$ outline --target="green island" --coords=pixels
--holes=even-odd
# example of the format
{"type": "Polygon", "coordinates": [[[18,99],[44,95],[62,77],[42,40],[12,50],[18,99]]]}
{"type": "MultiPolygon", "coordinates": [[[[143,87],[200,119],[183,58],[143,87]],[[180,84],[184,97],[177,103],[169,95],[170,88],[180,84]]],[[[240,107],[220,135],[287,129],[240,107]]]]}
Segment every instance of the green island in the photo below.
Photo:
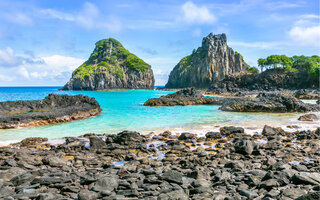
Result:
{"type": "Polygon", "coordinates": [[[104,73],[119,77],[121,79],[123,79],[124,73],[124,66],[131,70],[139,72],[140,71],[145,72],[150,66],[141,59],[124,48],[120,42],[112,38],[101,40],[97,42],[94,50],[90,56],[88,60],[81,65],[74,71],[72,75],[72,79],[83,79],[90,76],[90,75],[95,74],[104,73]]]}

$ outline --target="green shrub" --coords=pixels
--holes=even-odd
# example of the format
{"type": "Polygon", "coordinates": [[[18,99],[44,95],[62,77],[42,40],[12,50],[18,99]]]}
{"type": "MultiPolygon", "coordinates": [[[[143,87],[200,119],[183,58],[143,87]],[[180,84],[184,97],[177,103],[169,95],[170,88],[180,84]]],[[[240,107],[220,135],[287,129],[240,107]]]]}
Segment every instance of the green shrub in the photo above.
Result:
{"type": "Polygon", "coordinates": [[[247,71],[251,74],[258,74],[259,72],[259,70],[255,67],[249,67],[247,71]]]}

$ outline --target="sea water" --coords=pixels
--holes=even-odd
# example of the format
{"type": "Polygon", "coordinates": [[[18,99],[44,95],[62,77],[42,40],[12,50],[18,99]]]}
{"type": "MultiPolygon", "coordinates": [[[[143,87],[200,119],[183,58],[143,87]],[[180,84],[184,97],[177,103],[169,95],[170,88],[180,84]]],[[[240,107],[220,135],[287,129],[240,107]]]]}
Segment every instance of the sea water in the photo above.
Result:
{"type": "MultiPolygon", "coordinates": [[[[74,95],[81,94],[93,97],[98,101],[102,109],[101,115],[82,120],[69,122],[46,126],[3,130],[0,131],[0,145],[4,145],[12,142],[19,141],[28,137],[35,137],[60,138],[68,136],[78,136],[87,133],[111,134],[126,130],[133,130],[145,133],[153,131],[156,132],[167,130],[176,131],[191,131],[204,134],[207,131],[217,130],[221,125],[228,125],[243,126],[253,131],[260,131],[264,124],[277,125],[298,124],[301,128],[302,124],[296,120],[300,113],[280,114],[252,113],[240,113],[219,111],[219,106],[215,105],[180,106],[168,107],[149,107],[143,106],[143,103],[150,98],[159,97],[173,92],[174,91],[152,90],[133,90],[111,91],[59,91],[59,87],[0,87],[0,102],[6,101],[25,100],[40,100],[46,97],[49,93],[74,95]]],[[[311,127],[316,127],[316,124],[308,122],[311,127]]]]}

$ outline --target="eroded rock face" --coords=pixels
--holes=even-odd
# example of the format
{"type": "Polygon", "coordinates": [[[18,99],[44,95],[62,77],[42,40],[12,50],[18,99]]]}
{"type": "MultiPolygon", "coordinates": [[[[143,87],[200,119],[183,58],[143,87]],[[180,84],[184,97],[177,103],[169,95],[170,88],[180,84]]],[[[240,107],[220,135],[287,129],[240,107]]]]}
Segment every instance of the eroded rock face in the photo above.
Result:
{"type": "Polygon", "coordinates": [[[0,129],[7,129],[12,128],[34,126],[38,126],[52,124],[69,121],[83,119],[100,114],[101,110],[100,106],[96,100],[87,96],[81,95],[71,96],[65,95],[61,95],[49,94],[44,100],[26,101],[0,102],[0,129]]]}
{"type": "Polygon", "coordinates": [[[239,53],[233,51],[233,49],[227,46],[227,39],[225,34],[221,34],[213,35],[211,32],[207,37],[203,38],[202,42],[202,46],[200,47],[189,56],[182,59],[174,68],[171,72],[169,78],[168,82],[165,87],[168,88],[181,88],[185,87],[208,88],[214,81],[218,81],[223,79],[227,75],[233,74],[241,71],[245,71],[248,66],[244,61],[242,57],[239,53]]]}
{"type": "Polygon", "coordinates": [[[87,61],[80,66],[74,71],[70,80],[62,89],[65,90],[93,90],[116,89],[153,89],[154,85],[154,79],[153,72],[150,65],[149,65],[123,47],[121,43],[114,39],[110,38],[109,39],[101,40],[96,43],[96,46],[93,52],[87,61]]]}

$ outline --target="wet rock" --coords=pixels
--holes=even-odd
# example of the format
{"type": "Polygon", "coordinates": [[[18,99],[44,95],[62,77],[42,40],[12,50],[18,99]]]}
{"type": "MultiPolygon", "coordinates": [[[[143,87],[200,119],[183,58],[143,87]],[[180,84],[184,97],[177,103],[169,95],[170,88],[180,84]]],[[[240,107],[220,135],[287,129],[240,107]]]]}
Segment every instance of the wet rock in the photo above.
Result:
{"type": "Polygon", "coordinates": [[[314,114],[305,114],[307,115],[303,115],[298,118],[299,121],[314,121],[318,120],[318,117],[314,114]]]}
{"type": "Polygon", "coordinates": [[[270,136],[281,135],[285,132],[280,128],[275,128],[265,125],[262,132],[262,135],[265,136],[269,137],[270,136]]]}
{"type": "Polygon", "coordinates": [[[184,133],[180,133],[182,134],[177,138],[180,140],[189,140],[197,138],[196,137],[196,135],[191,133],[185,132],[184,133]]]}
{"type": "Polygon", "coordinates": [[[222,138],[222,134],[221,136],[220,132],[208,132],[207,134],[206,132],[206,136],[205,134],[206,138],[213,139],[218,139],[222,138]]]}
{"type": "Polygon", "coordinates": [[[244,129],[241,127],[228,126],[220,128],[220,133],[223,135],[229,136],[229,135],[238,133],[242,134],[244,133],[244,129]]]}

